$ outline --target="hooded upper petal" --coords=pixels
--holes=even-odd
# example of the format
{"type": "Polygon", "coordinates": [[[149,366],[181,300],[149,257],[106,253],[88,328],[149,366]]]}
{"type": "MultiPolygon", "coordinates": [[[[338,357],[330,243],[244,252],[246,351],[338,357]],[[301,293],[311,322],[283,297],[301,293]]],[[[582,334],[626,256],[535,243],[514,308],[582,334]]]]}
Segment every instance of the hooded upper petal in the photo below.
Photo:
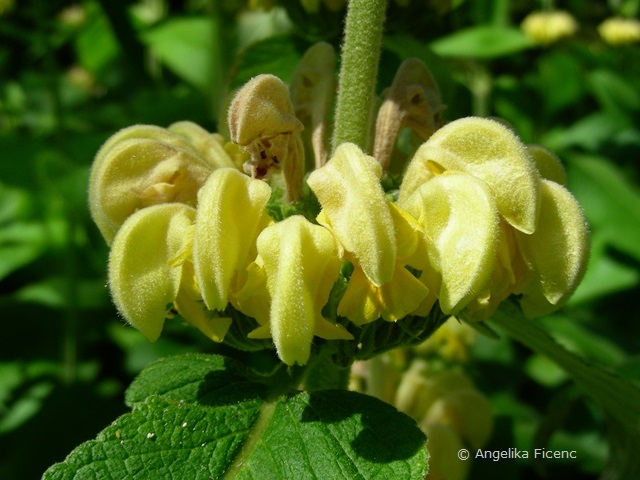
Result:
{"type": "Polygon", "coordinates": [[[115,237],[109,256],[109,284],[113,300],[117,308],[128,322],[139,330],[150,340],[156,340],[161,333],[168,305],[172,303],[178,294],[182,273],[182,265],[176,265],[171,262],[185,247],[185,241],[189,241],[190,233],[195,215],[195,209],[182,204],[162,204],[140,210],[127,219],[115,237]]]}
{"type": "Polygon", "coordinates": [[[452,122],[438,130],[419,148],[409,165],[402,184],[399,195],[400,201],[404,201],[422,184],[433,176],[433,170],[450,170],[464,172],[484,181],[490,188],[493,193],[498,210],[508,223],[518,230],[531,234],[535,229],[537,220],[539,200],[539,176],[534,162],[524,145],[507,127],[493,120],[475,117],[469,117],[452,122]]]}
{"type": "Polygon", "coordinates": [[[545,314],[555,310],[565,302],[576,289],[585,272],[589,254],[589,237],[587,224],[580,206],[572,195],[562,186],[549,180],[542,180],[541,185],[542,200],[540,216],[536,230],[533,234],[527,235],[517,232],[516,237],[524,259],[529,269],[530,280],[524,288],[521,304],[526,315],[531,317],[545,314]]]}
{"type": "MultiPolygon", "coordinates": [[[[198,206],[195,224],[195,233],[193,250],[195,273],[205,305],[212,310],[221,310],[226,307],[233,281],[236,275],[242,275],[249,264],[254,260],[256,252],[255,242],[260,232],[271,221],[265,208],[271,194],[271,189],[265,182],[251,178],[232,168],[223,168],[215,171],[209,178],[198,194],[198,206]]],[[[242,280],[239,280],[236,286],[239,290],[242,280]]]]}
{"type": "Polygon", "coordinates": [[[333,158],[323,167],[311,173],[307,182],[317,197],[322,207],[322,214],[317,220],[331,230],[336,238],[347,253],[347,257],[358,262],[367,278],[377,287],[391,280],[396,265],[397,253],[395,230],[391,212],[383,190],[380,184],[381,168],[378,162],[372,157],[365,155],[355,144],[345,143],[337,148],[333,158]]]}
{"type": "Polygon", "coordinates": [[[490,188],[482,181],[465,173],[447,172],[434,178],[417,189],[409,199],[400,205],[418,220],[426,236],[429,249],[429,259],[433,269],[440,273],[442,277],[439,295],[440,305],[444,313],[454,313],[468,304],[486,285],[494,268],[499,234],[499,216],[490,188]]]}

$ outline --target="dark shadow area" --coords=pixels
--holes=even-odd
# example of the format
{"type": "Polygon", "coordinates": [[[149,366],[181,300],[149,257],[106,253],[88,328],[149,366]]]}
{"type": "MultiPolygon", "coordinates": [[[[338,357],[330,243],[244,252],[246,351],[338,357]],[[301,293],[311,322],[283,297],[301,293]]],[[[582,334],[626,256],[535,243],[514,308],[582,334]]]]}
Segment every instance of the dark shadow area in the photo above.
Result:
{"type": "Polygon", "coordinates": [[[302,414],[300,421],[304,423],[318,422],[329,426],[357,416],[361,427],[356,436],[351,442],[351,446],[356,454],[369,461],[377,463],[386,463],[394,461],[409,459],[421,449],[425,448],[426,437],[420,430],[413,419],[399,412],[392,406],[370,396],[354,392],[339,390],[326,390],[308,394],[308,403],[302,414]]]}

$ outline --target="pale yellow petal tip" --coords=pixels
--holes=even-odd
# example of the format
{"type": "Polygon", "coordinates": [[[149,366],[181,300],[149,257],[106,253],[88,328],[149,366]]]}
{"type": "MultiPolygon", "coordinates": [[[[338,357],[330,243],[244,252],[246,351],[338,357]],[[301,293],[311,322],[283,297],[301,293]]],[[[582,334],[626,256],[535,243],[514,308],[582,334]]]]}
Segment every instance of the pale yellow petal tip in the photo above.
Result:
{"type": "Polygon", "coordinates": [[[536,165],[541,177],[555,182],[561,185],[565,185],[567,180],[565,170],[559,158],[551,151],[539,145],[527,145],[527,148],[536,165]]]}
{"type": "Polygon", "coordinates": [[[352,334],[346,330],[346,328],[339,324],[335,324],[324,318],[321,317],[316,319],[314,335],[329,340],[353,340],[354,338],[352,334]]]}
{"type": "Polygon", "coordinates": [[[356,267],[350,278],[347,288],[338,306],[337,313],[341,316],[348,318],[351,322],[359,326],[372,322],[380,318],[392,322],[398,321],[421,307],[429,292],[428,288],[401,265],[396,265],[392,279],[378,288],[368,280],[361,268],[356,267]]]}

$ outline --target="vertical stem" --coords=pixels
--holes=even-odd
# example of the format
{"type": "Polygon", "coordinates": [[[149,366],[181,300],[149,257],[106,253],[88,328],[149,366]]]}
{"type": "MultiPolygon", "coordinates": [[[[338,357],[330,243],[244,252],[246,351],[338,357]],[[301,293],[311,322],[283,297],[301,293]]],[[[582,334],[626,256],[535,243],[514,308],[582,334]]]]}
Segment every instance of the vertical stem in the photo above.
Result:
{"type": "Polygon", "coordinates": [[[335,126],[332,143],[332,151],[345,142],[354,143],[364,150],[370,150],[370,130],[373,102],[378,69],[383,28],[386,12],[387,0],[350,0],[347,13],[344,42],[342,49],[341,66],[335,117],[335,126]]]}

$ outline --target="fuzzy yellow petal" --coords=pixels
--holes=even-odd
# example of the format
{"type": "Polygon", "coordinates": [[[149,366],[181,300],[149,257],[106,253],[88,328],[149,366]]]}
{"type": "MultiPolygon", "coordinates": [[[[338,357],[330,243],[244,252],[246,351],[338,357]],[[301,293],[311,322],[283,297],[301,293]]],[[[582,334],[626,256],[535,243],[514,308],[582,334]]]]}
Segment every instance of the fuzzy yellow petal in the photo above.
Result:
{"type": "Polygon", "coordinates": [[[200,291],[196,282],[194,272],[193,265],[190,261],[186,261],[183,265],[181,283],[174,304],[175,308],[185,320],[188,323],[197,328],[206,336],[217,343],[222,341],[232,322],[231,318],[225,317],[214,317],[212,312],[207,309],[201,298],[200,291]]]}
{"type": "Polygon", "coordinates": [[[443,276],[439,294],[440,306],[445,313],[453,314],[468,304],[487,284],[494,267],[499,234],[499,217],[493,197],[489,188],[485,183],[470,175],[459,173],[447,172],[431,180],[419,188],[402,206],[407,211],[417,219],[430,242],[430,259],[432,267],[443,276]]]}
{"type": "Polygon", "coordinates": [[[492,190],[499,213],[515,228],[528,234],[535,230],[538,212],[539,196],[538,192],[539,176],[534,163],[526,148],[511,130],[496,121],[477,117],[470,117],[451,122],[435,132],[417,151],[411,162],[400,190],[400,197],[405,200],[419,185],[414,178],[416,172],[431,170],[427,163],[433,162],[446,170],[461,171],[482,179],[492,190]]]}
{"type": "Polygon", "coordinates": [[[170,125],[167,130],[183,137],[193,146],[212,169],[229,167],[236,168],[235,162],[225,149],[225,140],[220,134],[214,133],[210,133],[195,123],[187,121],[181,121],[170,125]]]}
{"type": "Polygon", "coordinates": [[[526,315],[532,317],[547,314],[557,309],[567,300],[577,287],[585,272],[589,254],[589,237],[587,224],[581,209],[574,197],[562,186],[548,180],[542,180],[541,185],[542,199],[540,216],[536,230],[532,235],[528,235],[517,233],[517,239],[523,256],[533,278],[524,289],[521,304],[526,315]]]}
{"type": "Polygon", "coordinates": [[[195,205],[197,192],[212,170],[186,150],[170,144],[148,139],[125,139],[110,147],[106,153],[99,153],[93,165],[90,178],[89,201],[92,216],[104,237],[109,244],[124,221],[138,209],[155,204],[178,202],[195,205]]]}
{"type": "Polygon", "coordinates": [[[173,302],[177,295],[181,280],[182,265],[172,266],[169,261],[184,247],[184,238],[189,236],[188,232],[192,225],[195,215],[195,209],[181,204],[165,204],[146,208],[135,213],[125,222],[114,239],[109,258],[109,284],[114,303],[126,320],[152,341],[157,339],[163,327],[167,305],[173,302]]]}
{"type": "Polygon", "coordinates": [[[520,288],[526,280],[527,270],[515,238],[515,230],[501,220],[500,229],[500,236],[498,244],[496,263],[486,289],[477,296],[464,310],[464,318],[471,321],[484,321],[493,315],[501,302],[505,300],[509,295],[520,288]]]}
{"type": "Polygon", "coordinates": [[[248,338],[271,338],[271,334],[269,328],[270,306],[271,301],[267,287],[267,278],[261,258],[257,258],[255,262],[251,263],[247,268],[247,278],[242,287],[231,298],[231,302],[236,309],[253,318],[260,324],[259,328],[255,329],[248,334],[248,338]]]}
{"type": "Polygon", "coordinates": [[[261,230],[267,225],[269,218],[265,208],[271,194],[271,188],[263,181],[252,179],[232,168],[223,168],[215,171],[209,178],[198,194],[198,206],[195,224],[195,232],[193,249],[195,273],[206,306],[212,310],[223,310],[229,301],[229,294],[234,276],[240,271],[244,270],[255,258],[255,242],[261,230]]]}
{"type": "Polygon", "coordinates": [[[323,167],[311,173],[307,182],[317,197],[322,207],[323,216],[317,220],[331,230],[350,258],[358,262],[368,279],[377,287],[391,280],[396,265],[397,247],[393,220],[390,209],[379,180],[382,172],[379,163],[372,157],[365,155],[356,145],[347,143],[337,148],[333,158],[323,167]]]}
{"type": "Polygon", "coordinates": [[[311,343],[314,335],[328,330],[330,338],[352,339],[352,335],[339,326],[330,324],[321,314],[321,309],[327,302],[332,285],[338,279],[340,262],[337,257],[335,241],[330,233],[322,227],[312,224],[302,217],[297,215],[270,226],[261,233],[257,240],[258,253],[267,276],[267,287],[271,298],[270,323],[271,332],[279,357],[289,365],[299,364],[304,365],[309,359],[311,343]]]}
{"type": "Polygon", "coordinates": [[[397,266],[391,280],[379,287],[372,284],[365,275],[360,267],[356,267],[350,278],[347,288],[338,306],[338,314],[348,318],[355,324],[360,325],[371,322],[381,317],[388,321],[397,321],[417,309],[429,292],[427,287],[402,266],[397,266]]]}
{"type": "Polygon", "coordinates": [[[566,172],[559,158],[554,153],[543,147],[538,145],[527,145],[527,149],[535,163],[541,177],[555,182],[561,185],[566,185],[566,172]]]}

